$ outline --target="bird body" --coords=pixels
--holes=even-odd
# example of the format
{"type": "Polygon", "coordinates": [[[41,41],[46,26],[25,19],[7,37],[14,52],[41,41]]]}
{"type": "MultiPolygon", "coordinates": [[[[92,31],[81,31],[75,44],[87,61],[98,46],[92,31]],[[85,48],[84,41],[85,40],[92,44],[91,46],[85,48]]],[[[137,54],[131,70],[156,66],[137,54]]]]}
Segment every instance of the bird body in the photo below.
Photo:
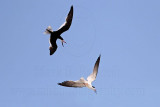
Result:
{"type": "Polygon", "coordinates": [[[44,33],[46,34],[50,34],[50,38],[49,43],[50,41],[50,48],[49,46],[50,51],[50,55],[55,54],[53,53],[57,50],[57,46],[58,47],[56,43],[57,39],[60,39],[62,43],[62,47],[64,42],[65,43],[66,43],[62,37],[60,36],[61,34],[69,29],[71,25],[73,17],[73,6],[71,6],[71,8],[66,19],[66,20],[57,31],[53,31],[51,27],[52,26],[48,26],[48,27],[44,33]]]}
{"type": "Polygon", "coordinates": [[[87,80],[86,80],[82,77],[81,76],[80,80],[74,81],[65,81],[61,83],[59,83],[57,84],[62,86],[69,87],[73,87],[77,88],[80,87],[78,88],[86,87],[93,90],[95,93],[96,91],[96,90],[94,86],[92,86],[92,83],[96,78],[98,71],[98,69],[100,61],[100,56],[99,56],[95,64],[93,71],[87,78],[87,80]]]}
{"type": "Polygon", "coordinates": [[[51,45],[54,45],[52,46],[56,45],[57,38],[58,39],[62,38],[60,39],[63,40],[63,39],[57,31],[55,31],[51,33],[50,37],[50,41],[49,41],[51,45]]]}

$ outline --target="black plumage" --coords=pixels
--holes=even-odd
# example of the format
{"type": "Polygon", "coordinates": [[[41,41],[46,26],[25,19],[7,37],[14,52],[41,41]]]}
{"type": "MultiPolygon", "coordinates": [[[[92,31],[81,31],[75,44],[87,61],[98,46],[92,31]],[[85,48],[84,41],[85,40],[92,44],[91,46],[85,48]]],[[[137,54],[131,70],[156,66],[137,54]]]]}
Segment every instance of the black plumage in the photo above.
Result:
{"type": "Polygon", "coordinates": [[[61,83],[59,83],[57,84],[63,86],[67,87],[71,87],[78,88],[79,87],[80,88],[85,87],[85,84],[81,82],[79,80],[77,81],[65,81],[61,83]]]}
{"type": "Polygon", "coordinates": [[[71,6],[70,10],[67,16],[66,20],[57,31],[53,31],[50,25],[47,29],[46,28],[45,34],[50,34],[50,42],[49,40],[50,44],[50,48],[49,46],[50,54],[50,55],[55,54],[53,53],[57,50],[57,46],[58,47],[56,43],[57,39],[60,39],[62,43],[62,47],[64,42],[65,43],[66,43],[62,37],[60,36],[61,34],[69,29],[71,25],[73,17],[73,6],[71,6]]]}

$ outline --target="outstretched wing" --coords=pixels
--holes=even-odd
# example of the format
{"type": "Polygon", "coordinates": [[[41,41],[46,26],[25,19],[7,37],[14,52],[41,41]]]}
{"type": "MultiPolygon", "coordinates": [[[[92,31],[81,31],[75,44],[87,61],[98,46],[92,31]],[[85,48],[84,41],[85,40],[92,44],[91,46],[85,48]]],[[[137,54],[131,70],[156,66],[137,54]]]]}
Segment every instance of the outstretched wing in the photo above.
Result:
{"type": "Polygon", "coordinates": [[[85,84],[78,80],[79,81],[65,81],[61,83],[59,83],[57,84],[63,86],[67,87],[71,87],[80,88],[85,87],[85,84]]]}
{"type": "Polygon", "coordinates": [[[99,56],[95,64],[93,71],[87,78],[88,82],[90,82],[90,83],[94,81],[96,78],[98,71],[98,70],[100,59],[101,56],[99,56]]]}
{"type": "Polygon", "coordinates": [[[57,30],[60,34],[66,31],[70,28],[72,22],[73,16],[73,6],[71,6],[70,10],[67,17],[65,23],[64,21],[64,25],[63,23],[60,28],[57,30]]]}

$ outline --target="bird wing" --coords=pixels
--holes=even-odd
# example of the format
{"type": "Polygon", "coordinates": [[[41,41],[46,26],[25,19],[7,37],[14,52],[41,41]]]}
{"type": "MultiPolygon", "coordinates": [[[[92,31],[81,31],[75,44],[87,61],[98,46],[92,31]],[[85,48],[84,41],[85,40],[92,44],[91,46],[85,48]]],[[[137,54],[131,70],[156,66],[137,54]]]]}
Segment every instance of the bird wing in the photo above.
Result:
{"type": "Polygon", "coordinates": [[[66,31],[70,28],[72,22],[73,16],[73,6],[71,6],[70,10],[67,17],[65,23],[64,21],[64,25],[63,23],[58,30],[58,31],[60,34],[66,31]]]}
{"type": "Polygon", "coordinates": [[[88,82],[90,82],[90,83],[94,81],[96,78],[98,71],[98,70],[100,59],[101,56],[99,56],[94,66],[93,72],[87,77],[88,82]]]}
{"type": "Polygon", "coordinates": [[[67,87],[71,87],[80,88],[85,87],[85,84],[79,80],[77,81],[65,81],[61,83],[59,83],[57,84],[63,86],[67,87]]]}

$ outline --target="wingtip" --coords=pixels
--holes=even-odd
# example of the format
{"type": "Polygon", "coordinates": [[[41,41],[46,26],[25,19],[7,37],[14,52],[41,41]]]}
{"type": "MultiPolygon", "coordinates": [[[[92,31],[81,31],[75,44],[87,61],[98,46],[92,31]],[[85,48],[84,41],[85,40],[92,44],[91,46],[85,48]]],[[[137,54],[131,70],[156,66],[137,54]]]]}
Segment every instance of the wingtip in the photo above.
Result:
{"type": "Polygon", "coordinates": [[[58,85],[62,85],[62,83],[57,83],[58,85]]]}
{"type": "Polygon", "coordinates": [[[71,10],[73,10],[73,5],[71,5],[71,10]]]}
{"type": "Polygon", "coordinates": [[[100,59],[101,57],[101,53],[98,58],[100,59]]]}
{"type": "Polygon", "coordinates": [[[99,62],[101,58],[101,53],[97,59],[98,63],[99,62]]]}

